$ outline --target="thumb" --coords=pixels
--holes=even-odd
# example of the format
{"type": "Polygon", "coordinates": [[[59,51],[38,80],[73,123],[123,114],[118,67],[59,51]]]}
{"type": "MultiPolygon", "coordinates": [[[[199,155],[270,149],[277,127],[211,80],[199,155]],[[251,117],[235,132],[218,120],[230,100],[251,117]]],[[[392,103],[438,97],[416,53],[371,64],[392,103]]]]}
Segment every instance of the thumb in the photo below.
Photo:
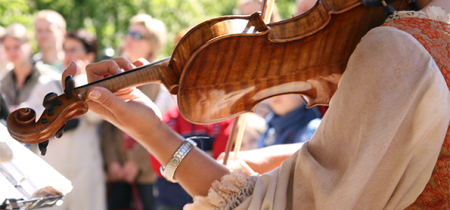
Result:
{"type": "MultiPolygon", "coordinates": [[[[101,87],[94,87],[89,89],[87,93],[88,99],[93,101],[102,107],[91,107],[94,108],[93,112],[94,111],[101,111],[96,109],[101,108],[103,108],[112,113],[113,115],[118,116],[122,116],[124,113],[127,107],[126,103],[113,94],[113,93],[106,89],[101,87]]],[[[106,113],[97,113],[99,114],[105,114],[102,116],[106,116],[106,113]]]]}

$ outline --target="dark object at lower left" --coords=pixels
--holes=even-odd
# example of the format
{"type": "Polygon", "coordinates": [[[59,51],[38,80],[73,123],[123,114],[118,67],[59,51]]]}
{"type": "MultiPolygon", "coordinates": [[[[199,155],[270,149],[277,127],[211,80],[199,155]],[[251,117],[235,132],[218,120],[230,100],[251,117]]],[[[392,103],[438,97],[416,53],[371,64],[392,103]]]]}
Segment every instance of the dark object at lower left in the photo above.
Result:
{"type": "Polygon", "coordinates": [[[38,144],[39,149],[42,156],[43,156],[45,155],[47,151],[47,147],[49,143],[49,140],[42,142],[38,144]]]}
{"type": "Polygon", "coordinates": [[[27,210],[38,209],[46,207],[51,207],[55,205],[63,196],[57,196],[53,197],[39,198],[27,200],[21,199],[12,199],[14,198],[9,199],[5,199],[5,201],[1,204],[0,205],[0,210],[27,210]]]}

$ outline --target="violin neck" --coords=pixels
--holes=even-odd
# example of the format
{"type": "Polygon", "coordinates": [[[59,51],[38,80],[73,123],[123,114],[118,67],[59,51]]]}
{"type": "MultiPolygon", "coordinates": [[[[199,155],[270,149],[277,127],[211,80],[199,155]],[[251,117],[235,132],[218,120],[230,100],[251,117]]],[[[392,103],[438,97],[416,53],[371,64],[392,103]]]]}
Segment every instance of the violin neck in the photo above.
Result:
{"type": "Polygon", "coordinates": [[[178,80],[173,72],[173,70],[168,66],[170,57],[165,59],[148,64],[113,76],[76,88],[76,90],[80,90],[83,95],[90,88],[94,86],[103,87],[113,92],[126,88],[139,86],[150,83],[160,83],[164,85],[168,88],[176,84],[171,84],[178,80]]]}

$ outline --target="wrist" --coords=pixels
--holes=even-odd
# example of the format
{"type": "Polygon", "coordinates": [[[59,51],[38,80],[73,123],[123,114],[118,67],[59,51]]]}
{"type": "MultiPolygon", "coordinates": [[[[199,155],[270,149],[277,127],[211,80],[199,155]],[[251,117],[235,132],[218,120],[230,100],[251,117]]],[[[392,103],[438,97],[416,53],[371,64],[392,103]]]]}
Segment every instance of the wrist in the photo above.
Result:
{"type": "Polygon", "coordinates": [[[177,182],[174,177],[175,172],[179,165],[188,153],[197,145],[191,138],[187,138],[174,154],[166,166],[161,166],[160,168],[160,172],[163,177],[167,180],[171,182],[176,183],[177,182]]]}

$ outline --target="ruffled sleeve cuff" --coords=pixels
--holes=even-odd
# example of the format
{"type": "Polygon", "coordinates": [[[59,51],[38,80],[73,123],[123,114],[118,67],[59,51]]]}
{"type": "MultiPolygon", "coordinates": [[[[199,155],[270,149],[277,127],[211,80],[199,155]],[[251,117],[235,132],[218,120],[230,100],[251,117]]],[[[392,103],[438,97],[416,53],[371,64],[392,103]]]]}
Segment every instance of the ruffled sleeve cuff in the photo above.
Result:
{"type": "Polygon", "coordinates": [[[200,196],[194,197],[194,201],[192,204],[188,204],[184,206],[184,210],[198,210],[233,209],[240,205],[244,200],[253,194],[254,187],[259,176],[259,175],[252,170],[245,162],[241,161],[238,161],[229,163],[227,167],[230,168],[230,173],[222,177],[220,181],[214,181],[206,197],[200,196]]]}

